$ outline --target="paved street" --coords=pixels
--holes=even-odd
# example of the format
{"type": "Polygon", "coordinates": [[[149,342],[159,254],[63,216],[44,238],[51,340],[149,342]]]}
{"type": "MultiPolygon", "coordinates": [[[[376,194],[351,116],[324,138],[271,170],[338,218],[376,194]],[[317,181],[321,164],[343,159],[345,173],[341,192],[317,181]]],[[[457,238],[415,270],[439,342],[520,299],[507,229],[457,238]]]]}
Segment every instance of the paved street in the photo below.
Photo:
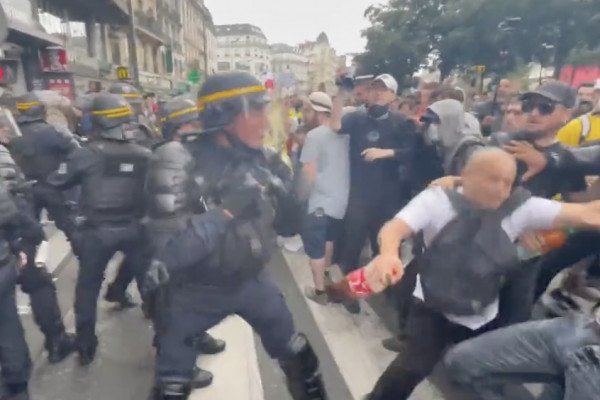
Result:
{"type": "MultiPolygon", "coordinates": [[[[300,290],[312,280],[303,254],[282,251],[273,261],[269,267],[287,299],[299,329],[307,333],[320,356],[323,370],[331,400],[361,399],[372,387],[377,378],[395,355],[380,347],[380,341],[390,334],[387,326],[393,326],[393,311],[385,309],[383,298],[375,299],[371,304],[363,303],[361,315],[351,316],[339,305],[324,307],[306,302],[300,290]]],[[[19,295],[19,303],[35,365],[32,392],[35,400],[146,400],[151,385],[153,370],[152,334],[149,324],[138,309],[123,311],[112,310],[107,303],[100,301],[98,330],[100,339],[99,353],[95,362],[87,368],[79,368],[75,355],[55,367],[48,365],[45,359],[42,337],[32,320],[26,295],[19,295]]],[[[231,317],[211,331],[214,335],[227,341],[227,350],[220,355],[199,357],[198,365],[215,373],[215,380],[212,387],[195,391],[191,399],[278,400],[291,400],[284,387],[281,372],[267,356],[260,343],[247,324],[237,317],[231,317]]],[[[60,301],[68,329],[74,329],[72,303],[78,262],[70,255],[69,247],[61,233],[49,228],[50,248],[49,268],[55,273],[60,301]]],[[[428,381],[421,385],[412,400],[467,400],[464,396],[454,392],[444,383],[443,372],[434,376],[435,385],[428,381]]],[[[116,256],[106,274],[110,276],[119,260],[116,256]]],[[[510,399],[521,400],[520,395],[510,399]]]]}

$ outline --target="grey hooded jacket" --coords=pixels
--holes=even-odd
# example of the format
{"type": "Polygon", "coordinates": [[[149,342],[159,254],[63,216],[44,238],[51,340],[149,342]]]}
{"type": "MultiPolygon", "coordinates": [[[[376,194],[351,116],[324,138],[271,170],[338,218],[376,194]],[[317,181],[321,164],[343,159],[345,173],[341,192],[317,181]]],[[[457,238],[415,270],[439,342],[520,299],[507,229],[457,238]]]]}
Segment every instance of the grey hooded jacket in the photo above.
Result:
{"type": "MultiPolygon", "coordinates": [[[[465,139],[469,140],[474,139],[474,143],[480,142],[483,145],[483,138],[480,133],[467,126],[465,119],[465,113],[463,105],[459,101],[451,99],[446,99],[434,103],[428,108],[432,111],[439,117],[440,121],[438,128],[437,146],[443,161],[444,171],[448,174],[455,174],[461,171],[455,171],[457,165],[464,165],[473,151],[460,155],[464,159],[457,163],[456,157],[458,156],[459,150],[464,143],[465,139]]],[[[477,147],[474,146],[473,150],[477,147]]]]}

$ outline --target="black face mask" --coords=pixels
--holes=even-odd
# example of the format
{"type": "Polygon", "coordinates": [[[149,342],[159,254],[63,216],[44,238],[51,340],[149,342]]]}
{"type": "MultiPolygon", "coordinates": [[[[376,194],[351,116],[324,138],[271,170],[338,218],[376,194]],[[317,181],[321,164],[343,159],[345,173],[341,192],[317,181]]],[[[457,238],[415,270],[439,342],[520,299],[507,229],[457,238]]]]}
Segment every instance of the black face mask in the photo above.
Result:
{"type": "Polygon", "coordinates": [[[381,118],[386,115],[389,111],[389,106],[387,105],[370,105],[368,109],[368,115],[370,118],[377,119],[381,118]]]}

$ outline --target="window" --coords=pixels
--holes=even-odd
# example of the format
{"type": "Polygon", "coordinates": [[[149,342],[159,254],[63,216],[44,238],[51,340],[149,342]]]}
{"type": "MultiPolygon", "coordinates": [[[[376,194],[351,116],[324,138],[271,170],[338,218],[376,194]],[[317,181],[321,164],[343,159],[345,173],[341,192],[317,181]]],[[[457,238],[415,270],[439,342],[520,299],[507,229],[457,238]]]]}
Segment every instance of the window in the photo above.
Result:
{"type": "Polygon", "coordinates": [[[113,64],[121,65],[121,57],[120,46],[118,42],[113,42],[111,46],[112,48],[112,58],[113,64]]]}
{"type": "Polygon", "coordinates": [[[225,71],[230,71],[231,69],[231,64],[228,62],[218,62],[217,65],[217,69],[222,72],[225,71]]]}

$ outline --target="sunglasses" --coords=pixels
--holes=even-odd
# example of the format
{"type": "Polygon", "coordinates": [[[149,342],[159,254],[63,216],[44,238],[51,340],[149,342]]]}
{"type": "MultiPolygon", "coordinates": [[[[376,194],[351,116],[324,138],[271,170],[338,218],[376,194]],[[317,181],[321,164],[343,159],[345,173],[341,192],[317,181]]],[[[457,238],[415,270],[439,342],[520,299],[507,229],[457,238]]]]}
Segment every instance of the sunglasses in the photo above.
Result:
{"type": "Polygon", "coordinates": [[[547,101],[522,100],[522,111],[525,113],[531,113],[536,108],[542,116],[546,116],[551,114],[555,111],[557,102],[547,101]]]}

